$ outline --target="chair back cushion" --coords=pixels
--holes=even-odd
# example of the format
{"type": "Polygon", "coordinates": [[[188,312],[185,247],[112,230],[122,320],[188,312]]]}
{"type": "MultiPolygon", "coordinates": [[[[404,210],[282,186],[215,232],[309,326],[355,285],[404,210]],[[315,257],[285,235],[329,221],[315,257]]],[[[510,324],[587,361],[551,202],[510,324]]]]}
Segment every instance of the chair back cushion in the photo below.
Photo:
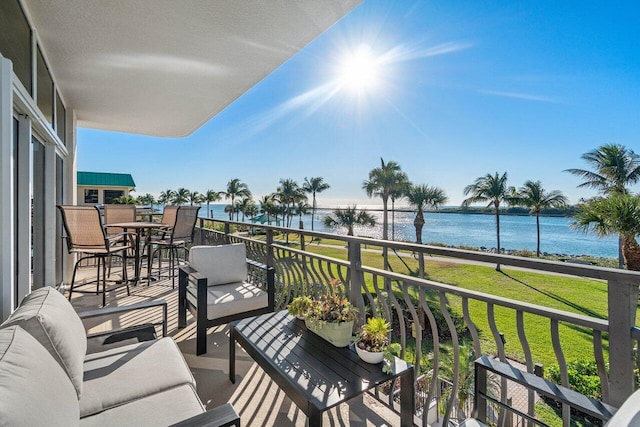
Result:
{"type": "Polygon", "coordinates": [[[79,424],[79,403],[74,387],[66,374],[41,344],[33,336],[17,326],[0,329],[0,426],[74,426],[79,424]]]}
{"type": "Polygon", "coordinates": [[[637,390],[630,396],[626,400],[614,415],[605,425],[605,427],[632,426],[636,426],[640,425],[640,390],[637,390]]]}
{"type": "Polygon", "coordinates": [[[2,328],[14,325],[18,325],[35,338],[51,355],[59,364],[66,373],[76,389],[77,399],[81,396],[83,377],[83,365],[87,347],[86,333],[82,322],[69,302],[58,291],[51,287],[46,286],[32,292],[26,296],[19,307],[2,326],[2,328]]]}
{"type": "Polygon", "coordinates": [[[215,246],[195,246],[190,249],[189,254],[189,265],[209,280],[207,285],[211,286],[241,282],[247,280],[246,248],[243,243],[215,246]]]}

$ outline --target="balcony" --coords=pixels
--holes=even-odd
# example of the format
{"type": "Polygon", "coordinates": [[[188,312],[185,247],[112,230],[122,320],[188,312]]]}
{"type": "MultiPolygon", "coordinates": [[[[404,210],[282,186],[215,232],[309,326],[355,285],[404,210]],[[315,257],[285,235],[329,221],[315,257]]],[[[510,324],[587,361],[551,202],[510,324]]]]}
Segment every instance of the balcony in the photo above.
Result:
{"type": "MultiPolygon", "coordinates": [[[[640,336],[635,326],[640,273],[445,248],[265,226],[253,229],[246,224],[200,218],[195,234],[196,244],[245,243],[250,258],[274,267],[276,271],[276,309],[284,309],[291,299],[300,294],[326,292],[325,285],[333,279],[341,280],[351,300],[365,313],[384,316],[393,323],[393,339],[401,345],[403,357],[418,367],[414,392],[417,410],[415,420],[416,425],[454,425],[472,414],[472,390],[467,400],[459,402],[454,398],[469,385],[463,373],[469,369],[469,361],[484,354],[532,374],[550,365],[540,354],[541,347],[552,348],[553,364],[557,364],[562,385],[569,386],[568,363],[573,357],[576,336],[589,343],[589,352],[580,357],[596,364],[603,401],[617,408],[634,389],[635,352],[640,336]],[[519,272],[547,274],[549,278],[571,276],[586,278],[597,285],[608,298],[607,315],[583,310],[570,300],[563,300],[563,304],[576,309],[562,310],[426,279],[438,268],[446,268],[452,262],[492,266],[500,262],[506,275],[519,272]],[[385,270],[381,255],[386,253],[396,261],[385,270]],[[329,247],[331,255],[317,253],[317,247],[329,247]],[[397,268],[398,262],[407,268],[397,268]]],[[[149,286],[142,284],[128,296],[123,288],[109,295],[110,305],[124,305],[161,298],[169,302],[169,333],[177,342],[197,381],[199,395],[209,409],[227,401],[232,402],[241,415],[244,425],[305,425],[306,418],[245,352],[238,352],[236,369],[241,378],[234,386],[228,380],[228,330],[227,325],[208,329],[208,354],[195,356],[195,324],[191,318],[186,329],[177,329],[177,292],[172,289],[170,280],[163,279],[149,286]]],[[[358,401],[334,408],[325,418],[326,425],[398,425],[398,384],[391,384],[358,401]]],[[[524,386],[502,379],[493,385],[498,400],[531,417],[537,417],[538,395],[524,386]]],[[[529,425],[525,418],[510,412],[489,408],[488,419],[497,425],[529,425]]],[[[124,315],[88,325],[92,332],[105,327],[124,326],[155,319],[124,315]]],[[[78,311],[97,308],[101,298],[86,295],[74,297],[72,302],[78,311]]],[[[560,412],[566,426],[572,414],[565,403],[560,412]]]]}

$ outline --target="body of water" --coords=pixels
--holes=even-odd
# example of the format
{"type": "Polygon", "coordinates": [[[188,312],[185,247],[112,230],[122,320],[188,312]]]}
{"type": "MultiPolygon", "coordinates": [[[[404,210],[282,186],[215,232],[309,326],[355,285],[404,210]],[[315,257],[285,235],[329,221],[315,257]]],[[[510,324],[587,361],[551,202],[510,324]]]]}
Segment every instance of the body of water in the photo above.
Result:
{"type": "MultiPolygon", "coordinates": [[[[492,248],[496,246],[495,219],[493,215],[447,213],[426,213],[422,237],[423,243],[438,243],[448,245],[482,247],[492,248]]],[[[614,236],[601,238],[593,234],[574,230],[570,227],[571,219],[563,217],[541,217],[541,251],[556,254],[579,255],[590,255],[600,257],[618,258],[618,239],[614,236]]],[[[536,251],[536,229],[534,216],[512,216],[502,215],[500,219],[501,227],[501,246],[505,249],[517,250],[524,249],[536,251]]],[[[395,212],[395,240],[415,242],[415,229],[413,222],[416,214],[409,212],[395,212]]],[[[382,238],[382,211],[369,211],[376,219],[377,225],[373,228],[355,228],[355,234],[363,237],[382,238]]],[[[324,225],[324,218],[331,211],[319,210],[314,221],[316,231],[336,232],[345,235],[347,230],[329,230],[324,225]]],[[[209,205],[214,219],[228,219],[228,214],[224,213],[224,205],[209,205]]],[[[311,215],[302,215],[304,229],[311,229],[311,215]]],[[[206,205],[203,205],[199,216],[206,216],[206,205]]],[[[389,213],[389,238],[391,238],[391,213],[389,213]]],[[[293,220],[292,226],[298,229],[298,217],[293,220]]]]}

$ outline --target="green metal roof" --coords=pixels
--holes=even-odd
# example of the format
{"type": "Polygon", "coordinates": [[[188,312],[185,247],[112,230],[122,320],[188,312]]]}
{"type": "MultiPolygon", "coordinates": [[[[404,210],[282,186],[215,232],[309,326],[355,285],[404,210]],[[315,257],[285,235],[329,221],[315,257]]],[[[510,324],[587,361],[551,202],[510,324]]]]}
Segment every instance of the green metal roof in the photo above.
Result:
{"type": "Polygon", "coordinates": [[[135,187],[135,182],[130,174],[109,173],[91,172],[85,172],[77,171],[77,185],[82,186],[103,186],[124,187],[128,187],[132,188],[135,187]]]}

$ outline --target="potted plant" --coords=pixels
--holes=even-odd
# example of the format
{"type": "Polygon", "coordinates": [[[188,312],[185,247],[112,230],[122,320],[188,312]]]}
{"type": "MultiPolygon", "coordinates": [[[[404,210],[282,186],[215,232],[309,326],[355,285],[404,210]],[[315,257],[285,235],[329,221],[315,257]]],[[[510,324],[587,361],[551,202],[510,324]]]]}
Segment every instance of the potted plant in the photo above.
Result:
{"type": "Polygon", "coordinates": [[[376,364],[382,362],[383,358],[384,352],[389,344],[390,323],[383,318],[379,317],[372,317],[367,320],[366,324],[362,325],[360,332],[356,339],[356,351],[360,358],[366,362],[376,364]]]}
{"type": "MultiPolygon", "coordinates": [[[[348,299],[338,294],[333,295],[324,295],[313,301],[306,313],[305,320],[305,324],[310,331],[315,333],[337,347],[345,347],[350,343],[352,335],[354,321],[356,320],[359,311],[350,303],[348,299]]],[[[337,286],[341,283],[337,281],[332,281],[332,285],[337,286]]]]}
{"type": "Polygon", "coordinates": [[[287,308],[289,313],[299,319],[303,320],[307,312],[312,305],[313,301],[310,297],[306,296],[298,296],[291,301],[287,308]]]}

